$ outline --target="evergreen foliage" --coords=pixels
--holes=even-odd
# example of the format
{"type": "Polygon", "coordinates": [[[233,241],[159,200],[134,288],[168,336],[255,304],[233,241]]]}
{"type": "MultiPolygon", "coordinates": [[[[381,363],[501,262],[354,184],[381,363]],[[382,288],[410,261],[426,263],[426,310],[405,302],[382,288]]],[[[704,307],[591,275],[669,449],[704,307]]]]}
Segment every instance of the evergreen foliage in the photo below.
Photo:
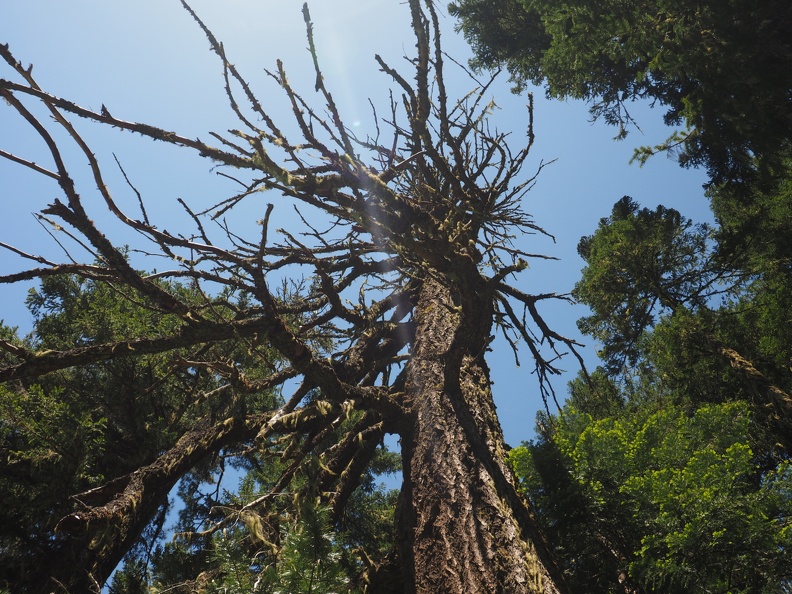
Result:
{"type": "Polygon", "coordinates": [[[618,138],[623,138],[634,123],[629,103],[645,98],[665,110],[664,121],[677,129],[658,146],[636,149],[636,158],[642,161],[658,151],[671,151],[684,166],[705,166],[713,182],[751,182],[775,176],[790,148],[792,118],[789,99],[792,89],[792,10],[785,0],[738,1],[644,0],[625,2],[619,0],[459,0],[451,4],[449,11],[460,19],[459,27],[473,46],[478,67],[506,66],[520,87],[530,82],[545,87],[549,96],[559,98],[581,98],[590,102],[592,118],[601,118],[618,128],[618,138]]]}
{"type": "Polygon", "coordinates": [[[758,469],[751,446],[748,406],[741,402],[702,406],[696,409],[667,403],[654,413],[650,407],[626,406],[620,414],[599,418],[575,408],[574,402],[567,404],[541,439],[510,451],[510,457],[526,491],[531,496],[565,562],[575,588],[592,593],[626,591],[653,593],[758,592],[784,592],[792,577],[788,562],[792,536],[792,474],[788,461],[765,473],[758,469]]]}
{"type": "Polygon", "coordinates": [[[574,295],[592,311],[578,322],[581,330],[598,340],[604,367],[571,383],[570,397],[557,416],[539,415],[539,438],[511,451],[510,459],[562,559],[573,586],[589,592],[673,593],[702,592],[783,593],[792,585],[790,557],[792,529],[792,474],[789,467],[792,450],[792,376],[790,372],[789,301],[792,291],[787,234],[790,225],[788,191],[756,192],[744,210],[737,207],[745,197],[726,185],[711,190],[718,226],[697,225],[667,207],[641,208],[632,198],[621,198],[591,236],[582,238],[578,249],[586,264],[574,295]]]}

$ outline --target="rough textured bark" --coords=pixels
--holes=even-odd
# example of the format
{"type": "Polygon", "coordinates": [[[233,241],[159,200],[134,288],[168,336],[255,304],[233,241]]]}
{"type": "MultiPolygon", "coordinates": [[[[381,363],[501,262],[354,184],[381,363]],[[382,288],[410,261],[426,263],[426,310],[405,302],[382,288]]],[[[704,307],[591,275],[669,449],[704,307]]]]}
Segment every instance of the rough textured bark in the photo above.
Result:
{"type": "Polygon", "coordinates": [[[406,389],[412,412],[402,436],[404,479],[401,507],[402,557],[408,592],[553,593],[562,591],[562,578],[552,564],[536,525],[515,489],[513,479],[505,461],[503,438],[493,405],[488,369],[482,357],[488,341],[491,316],[485,287],[465,286],[464,297],[475,299],[465,302],[458,290],[433,281],[425,283],[417,308],[417,332],[414,355],[408,372],[406,389]]]}

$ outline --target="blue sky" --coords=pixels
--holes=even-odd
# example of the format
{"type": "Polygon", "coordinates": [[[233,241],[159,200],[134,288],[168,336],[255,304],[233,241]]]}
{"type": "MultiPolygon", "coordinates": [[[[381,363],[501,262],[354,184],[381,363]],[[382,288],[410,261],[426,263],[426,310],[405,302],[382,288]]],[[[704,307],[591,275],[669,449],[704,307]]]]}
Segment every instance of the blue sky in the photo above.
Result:
{"type": "MultiPolygon", "coordinates": [[[[209,140],[208,131],[222,132],[237,125],[225,101],[219,60],[209,50],[204,36],[177,0],[71,0],[32,0],[0,3],[0,43],[7,43],[20,61],[34,64],[33,72],[44,89],[96,110],[104,104],[116,118],[149,122],[188,136],[209,140]]],[[[514,282],[523,292],[569,292],[577,279],[582,263],[575,250],[579,237],[591,233],[616,200],[628,194],[645,206],[666,205],[699,222],[711,219],[702,188],[704,172],[680,169],[674,161],[658,155],[642,168],[628,164],[634,146],[659,142],[670,133],[661,123],[661,112],[636,104],[633,114],[643,128],[619,143],[611,139],[617,131],[602,124],[590,124],[586,106],[579,102],[546,101],[538,88],[535,92],[535,144],[524,172],[530,176],[542,162],[555,161],[541,172],[534,188],[526,196],[525,208],[557,241],[535,235],[520,238],[522,248],[556,257],[559,261],[537,261],[514,282]]],[[[375,131],[368,100],[385,106],[391,83],[374,62],[375,52],[409,76],[409,66],[402,57],[413,49],[406,4],[391,0],[315,0],[310,4],[318,49],[328,85],[347,123],[362,133],[375,131]]],[[[301,12],[302,0],[194,0],[192,6],[222,41],[231,60],[248,78],[263,104],[287,131],[290,118],[282,96],[264,73],[281,57],[292,82],[309,100],[313,94],[313,78],[301,12]]],[[[211,164],[191,153],[83,122],[77,124],[104,166],[111,191],[121,205],[134,212],[135,198],[116,169],[112,154],[117,155],[160,227],[178,230],[189,223],[176,201],[180,197],[192,205],[207,205],[234,192],[233,184],[211,171],[211,164]]],[[[59,195],[57,185],[17,165],[0,159],[0,241],[60,260],[64,258],[56,243],[32,216],[59,195]]],[[[534,414],[542,405],[527,349],[520,354],[524,366],[517,368],[509,347],[500,341],[490,357],[496,401],[507,441],[514,445],[532,436],[534,414]]],[[[512,147],[524,141],[527,122],[526,97],[513,95],[505,76],[489,91],[500,108],[492,117],[501,130],[512,131],[512,147]]],[[[0,147],[48,166],[47,155],[18,116],[0,104],[0,147]]],[[[0,286],[0,319],[28,331],[31,321],[23,305],[25,287],[0,286]]],[[[77,176],[87,207],[109,236],[132,244],[136,241],[111,220],[87,178],[77,176]]],[[[577,336],[574,321],[586,311],[560,302],[542,309],[551,327],[568,336],[577,336]]],[[[464,40],[453,31],[453,19],[443,16],[444,48],[455,60],[465,63],[470,54],[464,40]]],[[[446,76],[451,93],[459,96],[472,88],[472,80],[448,64],[446,76]]],[[[263,213],[265,203],[278,199],[269,196],[249,205],[236,221],[242,230],[263,213]]],[[[26,264],[12,253],[0,252],[0,275],[21,270],[26,264]]],[[[556,390],[563,396],[566,381],[576,373],[576,361],[570,356],[563,365],[571,374],[555,381],[556,390]]],[[[277,225],[285,227],[296,224],[290,208],[276,206],[277,225]]],[[[583,339],[585,357],[591,366],[596,365],[595,348],[583,339]]],[[[86,170],[85,158],[69,152],[74,171],[86,170]]],[[[4,66],[0,77],[11,78],[11,70],[4,66]]]]}

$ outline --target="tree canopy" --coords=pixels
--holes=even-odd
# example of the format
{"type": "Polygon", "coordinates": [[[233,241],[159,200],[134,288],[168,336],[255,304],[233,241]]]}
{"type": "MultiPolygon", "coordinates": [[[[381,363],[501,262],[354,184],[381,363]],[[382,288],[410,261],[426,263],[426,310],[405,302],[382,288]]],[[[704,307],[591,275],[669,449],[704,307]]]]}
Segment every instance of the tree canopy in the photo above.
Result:
{"type": "Polygon", "coordinates": [[[783,592],[791,577],[788,563],[790,540],[789,522],[792,506],[789,491],[792,481],[788,460],[771,471],[757,473],[748,409],[744,402],[709,404],[692,409],[667,401],[661,406],[638,406],[635,401],[605,417],[579,410],[574,402],[566,404],[549,429],[535,441],[511,450],[510,455],[523,484],[536,506],[574,588],[591,592],[701,593],[708,592],[783,592]]]}
{"type": "Polygon", "coordinates": [[[528,82],[545,86],[548,95],[557,98],[581,98],[590,102],[592,115],[616,126],[621,139],[635,123],[630,113],[630,103],[643,98],[665,109],[664,121],[677,129],[662,143],[635,151],[641,161],[660,149],[672,152],[684,166],[705,166],[714,183],[755,181],[761,177],[776,176],[789,149],[792,121],[789,98],[792,91],[792,14],[788,3],[780,0],[732,1],[649,0],[636,2],[577,0],[460,0],[451,4],[450,12],[460,18],[460,28],[474,47],[477,67],[505,65],[520,88],[528,82]]]}
{"type": "Polygon", "coordinates": [[[716,226],[696,225],[671,208],[643,208],[631,198],[621,198],[591,236],[582,238],[579,248],[586,265],[574,293],[592,312],[579,321],[580,329],[600,342],[603,366],[590,376],[572,381],[570,396],[557,415],[539,415],[539,437],[509,454],[573,586],[592,592],[787,592],[790,584],[789,539],[792,514],[790,455],[792,448],[792,409],[788,315],[792,289],[786,237],[788,198],[786,191],[753,196],[750,208],[734,211],[731,192],[717,191],[712,197],[720,217],[716,226]]]}
{"type": "Polygon", "coordinates": [[[585,99],[593,116],[618,127],[618,139],[640,124],[631,116],[632,101],[645,100],[665,110],[665,123],[676,128],[664,142],[635,150],[639,162],[666,150],[684,166],[705,166],[715,224],[698,224],[664,205],[644,209],[632,197],[622,197],[577,248],[586,265],[572,295],[591,310],[577,325],[598,344],[602,368],[571,383],[569,398],[557,414],[538,415],[538,437],[508,453],[573,590],[609,593],[727,592],[784,593],[790,589],[790,453],[792,449],[792,385],[789,333],[791,283],[789,166],[792,14],[787,2],[612,2],[524,0],[458,0],[450,8],[475,51],[474,67],[507,67],[520,92],[530,84],[543,85],[549,97],[585,99]]]}

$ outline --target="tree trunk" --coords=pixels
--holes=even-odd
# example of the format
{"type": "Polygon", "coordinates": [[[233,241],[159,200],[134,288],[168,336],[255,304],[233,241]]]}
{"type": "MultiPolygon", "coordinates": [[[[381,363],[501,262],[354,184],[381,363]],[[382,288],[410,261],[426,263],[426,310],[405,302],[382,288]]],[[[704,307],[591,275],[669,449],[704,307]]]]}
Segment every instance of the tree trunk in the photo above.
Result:
{"type": "Polygon", "coordinates": [[[416,311],[417,334],[406,382],[407,403],[412,407],[408,425],[401,433],[404,470],[399,522],[403,570],[407,593],[563,593],[560,572],[554,567],[534,518],[514,486],[514,479],[505,461],[505,449],[490,390],[489,371],[483,358],[488,343],[492,317],[490,296],[479,274],[468,274],[469,284],[461,291],[434,280],[425,280],[416,311]]]}

